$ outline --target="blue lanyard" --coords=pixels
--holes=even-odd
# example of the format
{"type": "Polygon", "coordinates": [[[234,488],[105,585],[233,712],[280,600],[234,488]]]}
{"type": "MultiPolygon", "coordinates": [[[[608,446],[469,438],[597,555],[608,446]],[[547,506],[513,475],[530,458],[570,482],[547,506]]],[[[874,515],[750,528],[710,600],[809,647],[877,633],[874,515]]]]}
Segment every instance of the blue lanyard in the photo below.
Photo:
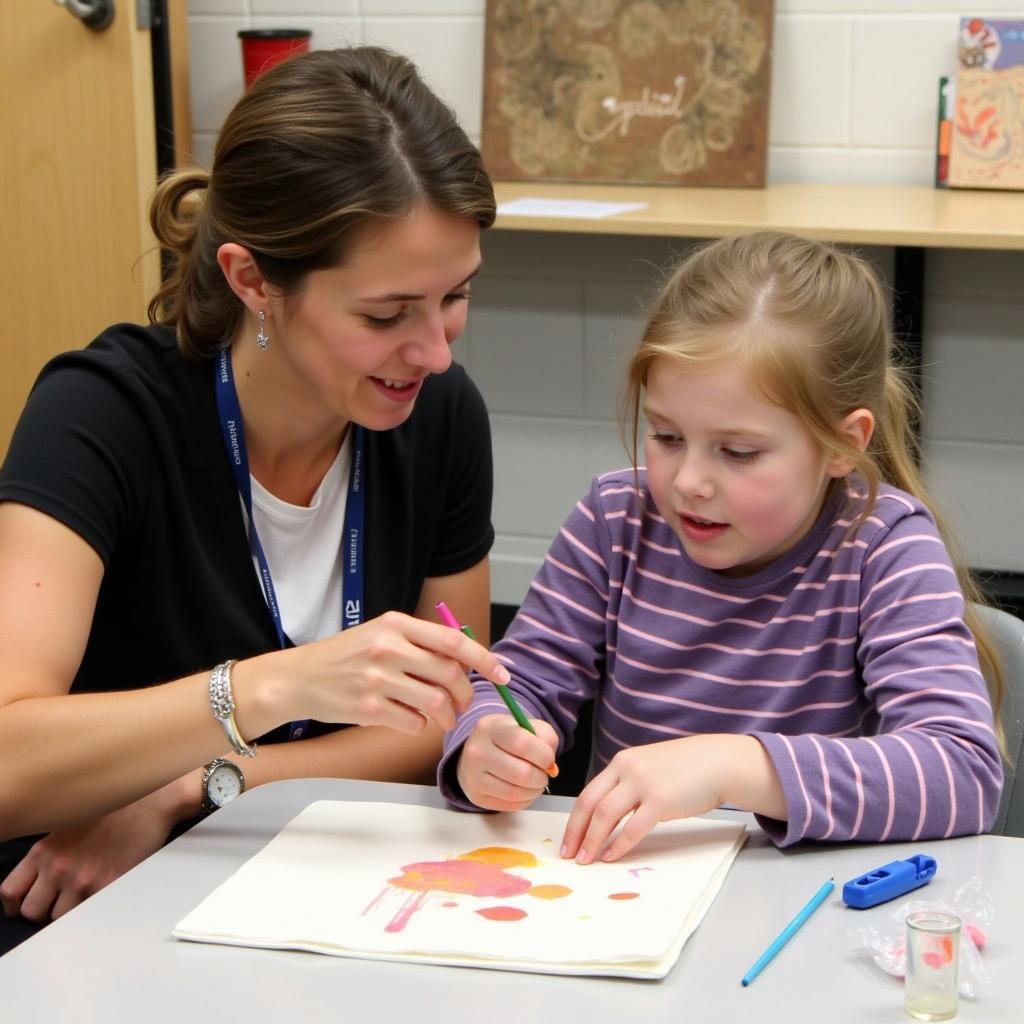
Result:
{"type": "MultiPolygon", "coordinates": [[[[223,349],[215,364],[215,390],[222,435],[237,486],[248,516],[250,548],[259,568],[264,593],[281,649],[294,646],[284,631],[268,562],[258,536],[253,516],[251,482],[240,407],[234,382],[229,349],[223,349]]],[[[353,444],[352,461],[343,527],[344,562],[342,588],[342,630],[357,625],[362,621],[363,601],[363,555],[365,494],[363,486],[364,429],[353,423],[353,444]]],[[[310,720],[290,723],[288,740],[299,739],[306,733],[310,720]]]]}

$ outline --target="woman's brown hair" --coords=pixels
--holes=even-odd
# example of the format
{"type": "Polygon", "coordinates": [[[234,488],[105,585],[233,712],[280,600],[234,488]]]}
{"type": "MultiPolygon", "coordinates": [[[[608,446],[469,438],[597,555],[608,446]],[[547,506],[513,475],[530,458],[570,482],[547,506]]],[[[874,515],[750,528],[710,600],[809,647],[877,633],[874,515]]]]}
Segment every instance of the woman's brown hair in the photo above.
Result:
{"type": "Polygon", "coordinates": [[[344,262],[357,231],[375,220],[400,216],[422,201],[444,213],[470,218],[486,229],[496,217],[493,189],[479,154],[458,124],[453,111],[428,89],[409,60],[377,47],[314,51],[282,63],[258,78],[230,112],[219,134],[211,173],[193,168],[170,173],[158,186],[150,207],[151,223],[170,270],[149,305],[150,322],[175,327],[181,353],[195,359],[211,356],[229,343],[244,311],[230,289],[217,262],[217,249],[225,242],[237,242],[249,250],[263,276],[287,297],[296,293],[309,273],[344,262]]]}
{"type": "Polygon", "coordinates": [[[727,363],[746,370],[768,400],[800,417],[827,456],[847,458],[868,490],[849,531],[856,531],[873,509],[880,484],[886,482],[916,497],[930,509],[950,553],[966,604],[965,619],[977,645],[981,669],[988,681],[997,717],[1006,684],[992,639],[971,604],[986,603],[926,488],[918,468],[918,444],[912,427],[919,411],[905,371],[898,365],[886,296],[875,272],[863,259],[825,244],[773,230],[718,240],[695,250],[679,265],[663,287],[629,365],[624,404],[626,443],[636,466],[643,393],[652,364],[663,357],[694,366],[727,363]],[[876,428],[865,451],[855,447],[839,428],[845,416],[858,408],[872,412],[876,428]]]}

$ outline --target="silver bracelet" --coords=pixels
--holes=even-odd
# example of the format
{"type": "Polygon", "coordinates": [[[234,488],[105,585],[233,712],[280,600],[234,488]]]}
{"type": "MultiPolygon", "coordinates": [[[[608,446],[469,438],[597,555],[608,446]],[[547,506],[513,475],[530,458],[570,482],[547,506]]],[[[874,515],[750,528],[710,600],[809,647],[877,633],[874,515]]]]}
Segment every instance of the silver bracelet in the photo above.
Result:
{"type": "Polygon", "coordinates": [[[211,715],[219,721],[234,752],[238,755],[250,758],[255,757],[256,751],[255,744],[249,744],[241,736],[234,717],[234,703],[231,679],[231,671],[236,661],[230,660],[218,665],[212,670],[209,681],[209,695],[211,715]]]}

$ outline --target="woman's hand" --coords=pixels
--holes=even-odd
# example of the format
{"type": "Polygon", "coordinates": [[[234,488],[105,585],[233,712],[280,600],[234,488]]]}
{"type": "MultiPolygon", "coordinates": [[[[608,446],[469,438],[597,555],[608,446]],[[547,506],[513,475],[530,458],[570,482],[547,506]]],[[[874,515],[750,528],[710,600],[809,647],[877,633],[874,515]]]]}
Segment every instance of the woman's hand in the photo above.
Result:
{"type": "Polygon", "coordinates": [[[725,803],[784,821],[788,811],[780,780],[763,746],[755,737],[727,734],[706,734],[625,749],[616,754],[607,767],[588,784],[577,799],[563,835],[561,855],[586,865],[597,858],[612,862],[627,853],[660,822],[703,814],[725,803]],[[604,848],[618,824],[629,818],[610,844],[604,848]]]}
{"type": "Polygon", "coordinates": [[[508,714],[483,716],[475,725],[460,753],[457,766],[457,778],[463,792],[472,803],[484,809],[500,811],[516,811],[527,807],[543,792],[549,781],[548,770],[556,758],[557,736],[550,724],[542,720],[531,719],[536,735],[519,726],[508,714]]]}
{"type": "MultiPolygon", "coordinates": [[[[469,708],[473,692],[465,672],[468,666],[493,682],[508,683],[509,673],[487,649],[455,629],[393,611],[323,640],[262,657],[283,665],[289,659],[282,697],[296,711],[287,718],[310,718],[326,722],[385,726],[409,735],[419,734],[430,720],[446,731],[454,727],[457,713],[469,708]]],[[[245,707],[244,689],[240,689],[238,716],[243,735],[245,707]]],[[[244,688],[245,663],[238,667],[244,688]]]]}
{"type": "Polygon", "coordinates": [[[0,906],[8,917],[20,916],[40,924],[58,918],[138,864],[164,844],[175,824],[199,808],[200,772],[193,772],[124,807],[76,827],[55,831],[36,842],[0,886],[0,906]]]}

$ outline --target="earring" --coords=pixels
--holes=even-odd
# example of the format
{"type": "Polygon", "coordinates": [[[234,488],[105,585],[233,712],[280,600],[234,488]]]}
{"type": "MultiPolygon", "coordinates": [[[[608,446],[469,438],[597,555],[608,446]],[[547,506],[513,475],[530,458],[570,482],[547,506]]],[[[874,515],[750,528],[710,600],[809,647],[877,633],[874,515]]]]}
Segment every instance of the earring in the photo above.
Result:
{"type": "Polygon", "coordinates": [[[266,351],[269,345],[269,338],[265,332],[265,314],[263,310],[258,311],[258,332],[256,338],[256,345],[260,351],[266,351]]]}

